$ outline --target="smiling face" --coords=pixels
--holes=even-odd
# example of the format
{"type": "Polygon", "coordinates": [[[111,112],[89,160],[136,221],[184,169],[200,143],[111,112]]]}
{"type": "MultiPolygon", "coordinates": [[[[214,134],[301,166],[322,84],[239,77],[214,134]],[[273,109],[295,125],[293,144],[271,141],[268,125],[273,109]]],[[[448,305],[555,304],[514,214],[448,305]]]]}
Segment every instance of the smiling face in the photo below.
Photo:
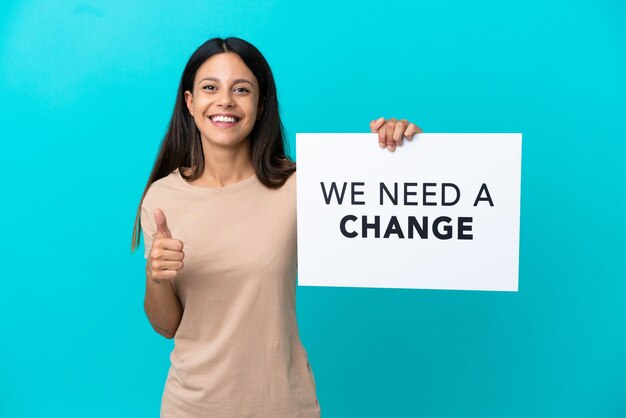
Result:
{"type": "Polygon", "coordinates": [[[193,92],[185,91],[185,99],[188,108],[202,137],[203,142],[222,147],[231,147],[241,145],[248,137],[253,128],[259,113],[259,87],[256,77],[236,53],[227,52],[214,55],[203,63],[198,69],[195,76],[193,92]]]}

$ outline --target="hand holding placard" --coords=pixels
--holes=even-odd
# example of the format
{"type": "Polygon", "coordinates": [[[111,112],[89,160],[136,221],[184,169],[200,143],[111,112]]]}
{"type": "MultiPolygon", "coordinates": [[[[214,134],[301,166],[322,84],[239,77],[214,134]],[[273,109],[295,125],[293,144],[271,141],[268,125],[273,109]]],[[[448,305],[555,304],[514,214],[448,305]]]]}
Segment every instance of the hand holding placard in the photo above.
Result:
{"type": "Polygon", "coordinates": [[[414,134],[423,132],[421,128],[405,119],[399,120],[395,118],[391,118],[386,121],[383,116],[378,119],[370,121],[370,131],[373,133],[378,133],[378,140],[380,148],[387,148],[387,150],[391,152],[395,151],[396,146],[402,146],[403,137],[406,137],[408,141],[412,141],[414,134]]]}

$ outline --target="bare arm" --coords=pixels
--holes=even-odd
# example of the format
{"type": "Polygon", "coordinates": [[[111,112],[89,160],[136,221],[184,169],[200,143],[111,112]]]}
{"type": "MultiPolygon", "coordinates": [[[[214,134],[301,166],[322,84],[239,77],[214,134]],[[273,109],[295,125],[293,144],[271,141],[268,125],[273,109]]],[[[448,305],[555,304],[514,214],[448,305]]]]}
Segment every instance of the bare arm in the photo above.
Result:
{"type": "Polygon", "coordinates": [[[183,310],[181,303],[177,295],[175,294],[171,280],[163,280],[153,279],[147,271],[146,289],[144,301],[144,309],[150,323],[155,331],[166,338],[170,339],[173,338],[182,318],[183,310]]]}
{"type": "Polygon", "coordinates": [[[146,289],[144,301],[144,310],[154,330],[161,335],[169,339],[174,337],[182,318],[183,310],[180,300],[174,290],[173,280],[175,280],[179,270],[183,269],[184,263],[183,241],[172,238],[165,216],[161,209],[155,209],[156,230],[148,220],[147,212],[143,221],[146,228],[145,238],[147,251],[146,276],[146,289]],[[150,234],[151,230],[156,232],[150,234]]]}

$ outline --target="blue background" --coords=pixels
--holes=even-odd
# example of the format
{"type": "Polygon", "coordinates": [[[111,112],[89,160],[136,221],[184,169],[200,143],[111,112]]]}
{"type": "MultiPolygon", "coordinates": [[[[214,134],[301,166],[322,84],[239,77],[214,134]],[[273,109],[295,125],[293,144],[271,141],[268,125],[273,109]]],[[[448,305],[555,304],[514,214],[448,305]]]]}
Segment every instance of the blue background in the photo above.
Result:
{"type": "MultiPolygon", "coordinates": [[[[0,14],[0,113],[2,120],[2,227],[0,383],[0,417],[157,417],[173,342],[154,333],[143,311],[145,261],[141,249],[132,255],[129,250],[135,212],[174,104],[177,85],[186,60],[199,44],[214,36],[239,36],[255,44],[270,62],[277,82],[280,104],[294,158],[296,132],[368,132],[370,120],[380,116],[407,118],[429,132],[520,132],[524,133],[519,293],[497,292],[298,287],[298,312],[301,336],[315,374],[323,417],[626,417],[626,254],[625,189],[626,5],[621,1],[420,1],[342,2],[244,1],[175,1],[3,2],[0,14]]],[[[393,253],[380,259],[393,264],[393,253]]]]}

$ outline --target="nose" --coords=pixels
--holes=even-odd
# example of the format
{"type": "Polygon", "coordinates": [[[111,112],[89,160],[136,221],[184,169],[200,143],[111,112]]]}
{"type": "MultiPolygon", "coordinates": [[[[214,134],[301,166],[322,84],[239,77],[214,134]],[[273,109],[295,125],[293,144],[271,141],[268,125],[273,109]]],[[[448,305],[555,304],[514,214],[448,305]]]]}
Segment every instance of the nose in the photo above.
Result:
{"type": "Polygon", "coordinates": [[[232,100],[231,92],[226,89],[223,89],[217,100],[218,100],[218,105],[227,107],[231,107],[234,103],[233,98],[232,100]]]}

